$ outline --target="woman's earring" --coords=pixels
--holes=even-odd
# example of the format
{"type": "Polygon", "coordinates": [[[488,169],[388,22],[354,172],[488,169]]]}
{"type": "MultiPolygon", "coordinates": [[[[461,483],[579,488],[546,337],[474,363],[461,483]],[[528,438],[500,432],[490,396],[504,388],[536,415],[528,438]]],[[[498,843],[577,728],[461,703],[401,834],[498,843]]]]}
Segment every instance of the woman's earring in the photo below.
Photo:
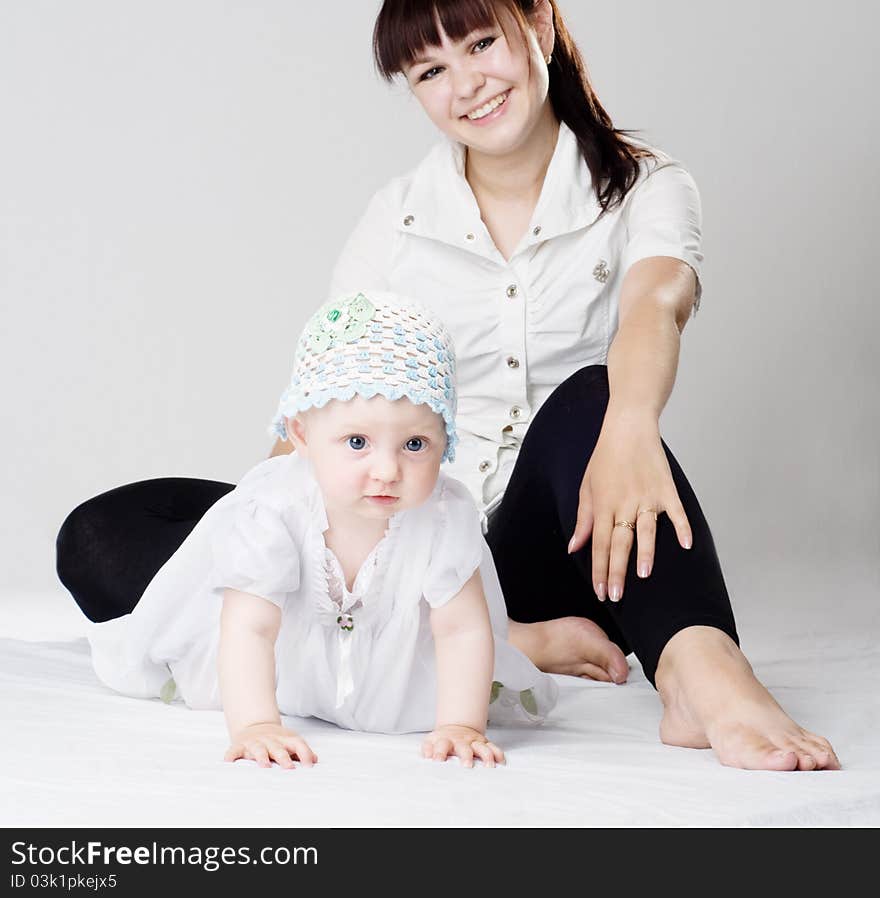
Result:
{"type": "Polygon", "coordinates": [[[545,59],[546,64],[549,66],[552,60],[552,54],[548,54],[545,59]]]}

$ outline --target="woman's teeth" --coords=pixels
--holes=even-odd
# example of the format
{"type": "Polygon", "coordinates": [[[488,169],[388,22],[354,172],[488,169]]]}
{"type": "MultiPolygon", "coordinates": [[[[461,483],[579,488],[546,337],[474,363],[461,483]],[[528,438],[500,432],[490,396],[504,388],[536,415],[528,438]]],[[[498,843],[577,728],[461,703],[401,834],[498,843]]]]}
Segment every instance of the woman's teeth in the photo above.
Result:
{"type": "Polygon", "coordinates": [[[484,117],[506,101],[507,93],[503,93],[495,97],[479,108],[467,114],[467,118],[471,120],[476,120],[484,117]]]}

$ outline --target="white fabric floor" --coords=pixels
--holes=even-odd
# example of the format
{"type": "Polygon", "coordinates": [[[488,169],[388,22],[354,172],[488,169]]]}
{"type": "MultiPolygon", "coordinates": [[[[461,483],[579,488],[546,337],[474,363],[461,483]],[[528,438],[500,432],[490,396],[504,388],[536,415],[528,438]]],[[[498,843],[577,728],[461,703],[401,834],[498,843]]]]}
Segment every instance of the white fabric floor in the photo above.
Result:
{"type": "Polygon", "coordinates": [[[507,768],[465,770],[455,761],[438,764],[419,757],[419,736],[383,736],[343,731],[316,720],[292,721],[319,754],[321,762],[311,770],[261,769],[251,762],[224,763],[226,736],[222,712],[192,712],[183,706],[121,697],[104,688],[92,673],[82,617],[65,592],[0,600],[0,797],[0,826],[105,826],[310,827],[355,826],[880,826],[880,625],[876,572],[871,570],[858,587],[842,590],[835,576],[804,578],[795,592],[785,576],[764,578],[761,596],[751,591],[748,614],[735,604],[742,645],[760,678],[798,723],[831,739],[844,770],[790,773],[748,772],[720,767],[712,752],[663,746],[656,735],[662,706],[632,656],[630,682],[619,687],[560,676],[560,704],[540,730],[492,730],[509,757],[507,768]]]}

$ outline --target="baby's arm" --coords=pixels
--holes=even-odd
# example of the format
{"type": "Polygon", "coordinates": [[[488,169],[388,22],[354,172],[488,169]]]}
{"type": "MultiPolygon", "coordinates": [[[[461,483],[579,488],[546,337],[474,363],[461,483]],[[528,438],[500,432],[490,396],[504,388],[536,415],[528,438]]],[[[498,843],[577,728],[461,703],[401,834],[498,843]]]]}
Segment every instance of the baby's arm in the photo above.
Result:
{"type": "Polygon", "coordinates": [[[221,696],[231,743],[223,759],[231,761],[241,758],[254,759],[262,768],[271,766],[270,758],[283,767],[293,767],[292,755],[309,767],[318,759],[299,735],[282,726],[275,693],[275,642],[281,625],[281,609],[266,599],[233,589],[225,589],[223,594],[218,669],[221,696]]]}
{"type": "Polygon", "coordinates": [[[450,753],[458,756],[466,767],[472,767],[474,755],[482,759],[488,767],[504,760],[503,752],[485,738],[494,662],[494,640],[480,575],[478,569],[456,596],[443,605],[431,610],[431,625],[435,644],[437,675],[437,712],[435,728],[423,744],[423,756],[444,761],[450,753]]]}

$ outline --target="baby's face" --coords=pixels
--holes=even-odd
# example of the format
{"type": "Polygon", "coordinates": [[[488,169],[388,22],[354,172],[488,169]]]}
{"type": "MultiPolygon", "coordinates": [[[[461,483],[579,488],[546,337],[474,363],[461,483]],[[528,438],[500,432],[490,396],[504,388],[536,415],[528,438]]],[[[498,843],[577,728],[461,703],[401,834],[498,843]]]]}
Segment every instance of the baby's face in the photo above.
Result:
{"type": "Polygon", "coordinates": [[[314,408],[288,423],[288,430],[297,450],[311,461],[328,513],[371,519],[386,519],[397,512],[418,506],[429,497],[435,486],[446,444],[446,431],[442,417],[424,404],[415,404],[404,398],[393,402],[379,395],[368,400],[358,396],[348,401],[332,400],[321,409],[314,408]]]}

